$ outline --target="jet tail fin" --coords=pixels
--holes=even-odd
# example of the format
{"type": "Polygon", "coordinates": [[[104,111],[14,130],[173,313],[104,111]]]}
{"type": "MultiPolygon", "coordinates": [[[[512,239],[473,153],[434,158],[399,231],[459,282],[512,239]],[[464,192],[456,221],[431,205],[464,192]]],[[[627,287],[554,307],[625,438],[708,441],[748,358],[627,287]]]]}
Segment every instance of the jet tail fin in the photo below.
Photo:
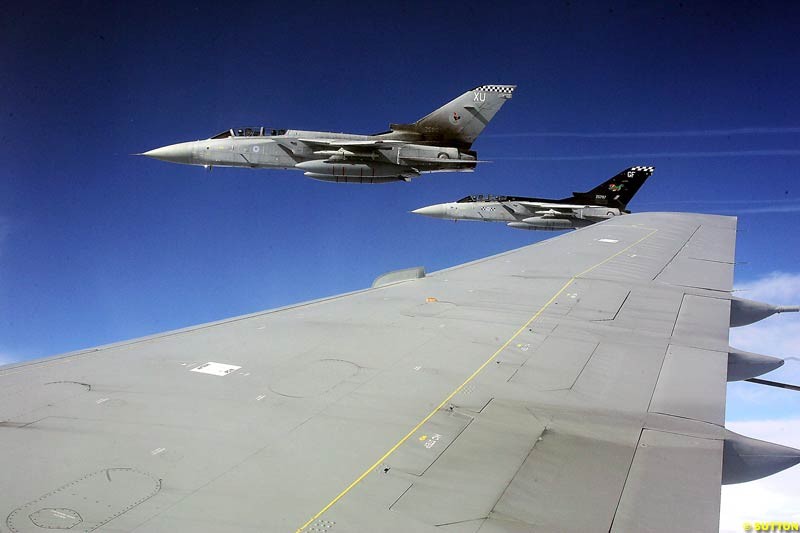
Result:
{"type": "Polygon", "coordinates": [[[600,205],[605,205],[623,210],[644,183],[654,173],[654,166],[635,166],[624,170],[610,179],[587,192],[574,192],[572,200],[589,204],[600,205]]]}
{"type": "Polygon", "coordinates": [[[468,91],[412,124],[391,124],[392,131],[412,131],[420,135],[424,141],[445,145],[452,145],[461,148],[468,149],[507,100],[512,98],[516,85],[482,85],[468,91]]]}

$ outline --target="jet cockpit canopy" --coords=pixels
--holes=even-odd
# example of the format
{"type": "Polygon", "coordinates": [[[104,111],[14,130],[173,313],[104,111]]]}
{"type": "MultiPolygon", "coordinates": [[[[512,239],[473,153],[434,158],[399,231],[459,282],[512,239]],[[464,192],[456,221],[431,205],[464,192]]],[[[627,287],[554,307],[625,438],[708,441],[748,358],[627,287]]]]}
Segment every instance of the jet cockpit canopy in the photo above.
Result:
{"type": "Polygon", "coordinates": [[[509,200],[509,197],[505,196],[497,196],[488,194],[484,195],[473,195],[465,197],[457,201],[457,203],[484,202],[503,202],[509,200]]]}
{"type": "Polygon", "coordinates": [[[220,139],[232,137],[266,137],[284,135],[287,130],[285,129],[274,129],[266,127],[246,127],[244,128],[233,128],[222,132],[210,138],[213,139],[220,139]]]}

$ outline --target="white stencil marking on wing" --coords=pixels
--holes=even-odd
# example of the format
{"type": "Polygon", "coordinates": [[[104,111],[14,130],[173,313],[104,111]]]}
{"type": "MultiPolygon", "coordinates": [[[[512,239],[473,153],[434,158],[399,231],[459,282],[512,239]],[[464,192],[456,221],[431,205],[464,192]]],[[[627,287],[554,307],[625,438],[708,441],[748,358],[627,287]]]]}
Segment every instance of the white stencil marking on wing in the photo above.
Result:
{"type": "Polygon", "coordinates": [[[611,243],[617,243],[620,241],[615,239],[601,238],[603,239],[598,239],[598,242],[611,243]]]}
{"type": "Polygon", "coordinates": [[[190,371],[219,376],[225,376],[241,368],[240,366],[231,365],[213,362],[208,362],[194,368],[190,371]]]}

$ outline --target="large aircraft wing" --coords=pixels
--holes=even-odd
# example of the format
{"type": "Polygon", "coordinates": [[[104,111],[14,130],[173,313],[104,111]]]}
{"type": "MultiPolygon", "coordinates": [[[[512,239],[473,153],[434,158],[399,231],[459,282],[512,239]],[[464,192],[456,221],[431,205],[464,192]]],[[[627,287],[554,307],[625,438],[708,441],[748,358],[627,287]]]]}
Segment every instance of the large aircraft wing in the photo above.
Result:
{"type": "MultiPolygon", "coordinates": [[[[58,530],[164,532],[408,532],[637,531],[716,530],[719,513],[720,484],[729,467],[728,454],[749,444],[724,430],[730,296],[734,262],[735,218],[686,214],[636,214],[614,219],[520,249],[403,282],[397,275],[371,289],[0,369],[0,530],[25,533],[58,530]]],[[[746,454],[734,455],[739,481],[750,474],[746,454]]]]}

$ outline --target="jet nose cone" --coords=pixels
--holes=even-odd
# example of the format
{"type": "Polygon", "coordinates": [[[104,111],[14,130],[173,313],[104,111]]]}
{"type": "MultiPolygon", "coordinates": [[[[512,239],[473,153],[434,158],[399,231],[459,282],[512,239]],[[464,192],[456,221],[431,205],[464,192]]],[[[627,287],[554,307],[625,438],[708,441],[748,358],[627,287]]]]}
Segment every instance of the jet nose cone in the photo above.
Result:
{"type": "Polygon", "coordinates": [[[431,217],[438,218],[442,218],[445,213],[445,209],[443,205],[439,204],[437,205],[427,206],[411,211],[412,213],[431,217]]]}
{"type": "Polygon", "coordinates": [[[145,152],[141,155],[164,161],[177,163],[192,164],[192,143],[179,143],[158,148],[145,152]]]}

